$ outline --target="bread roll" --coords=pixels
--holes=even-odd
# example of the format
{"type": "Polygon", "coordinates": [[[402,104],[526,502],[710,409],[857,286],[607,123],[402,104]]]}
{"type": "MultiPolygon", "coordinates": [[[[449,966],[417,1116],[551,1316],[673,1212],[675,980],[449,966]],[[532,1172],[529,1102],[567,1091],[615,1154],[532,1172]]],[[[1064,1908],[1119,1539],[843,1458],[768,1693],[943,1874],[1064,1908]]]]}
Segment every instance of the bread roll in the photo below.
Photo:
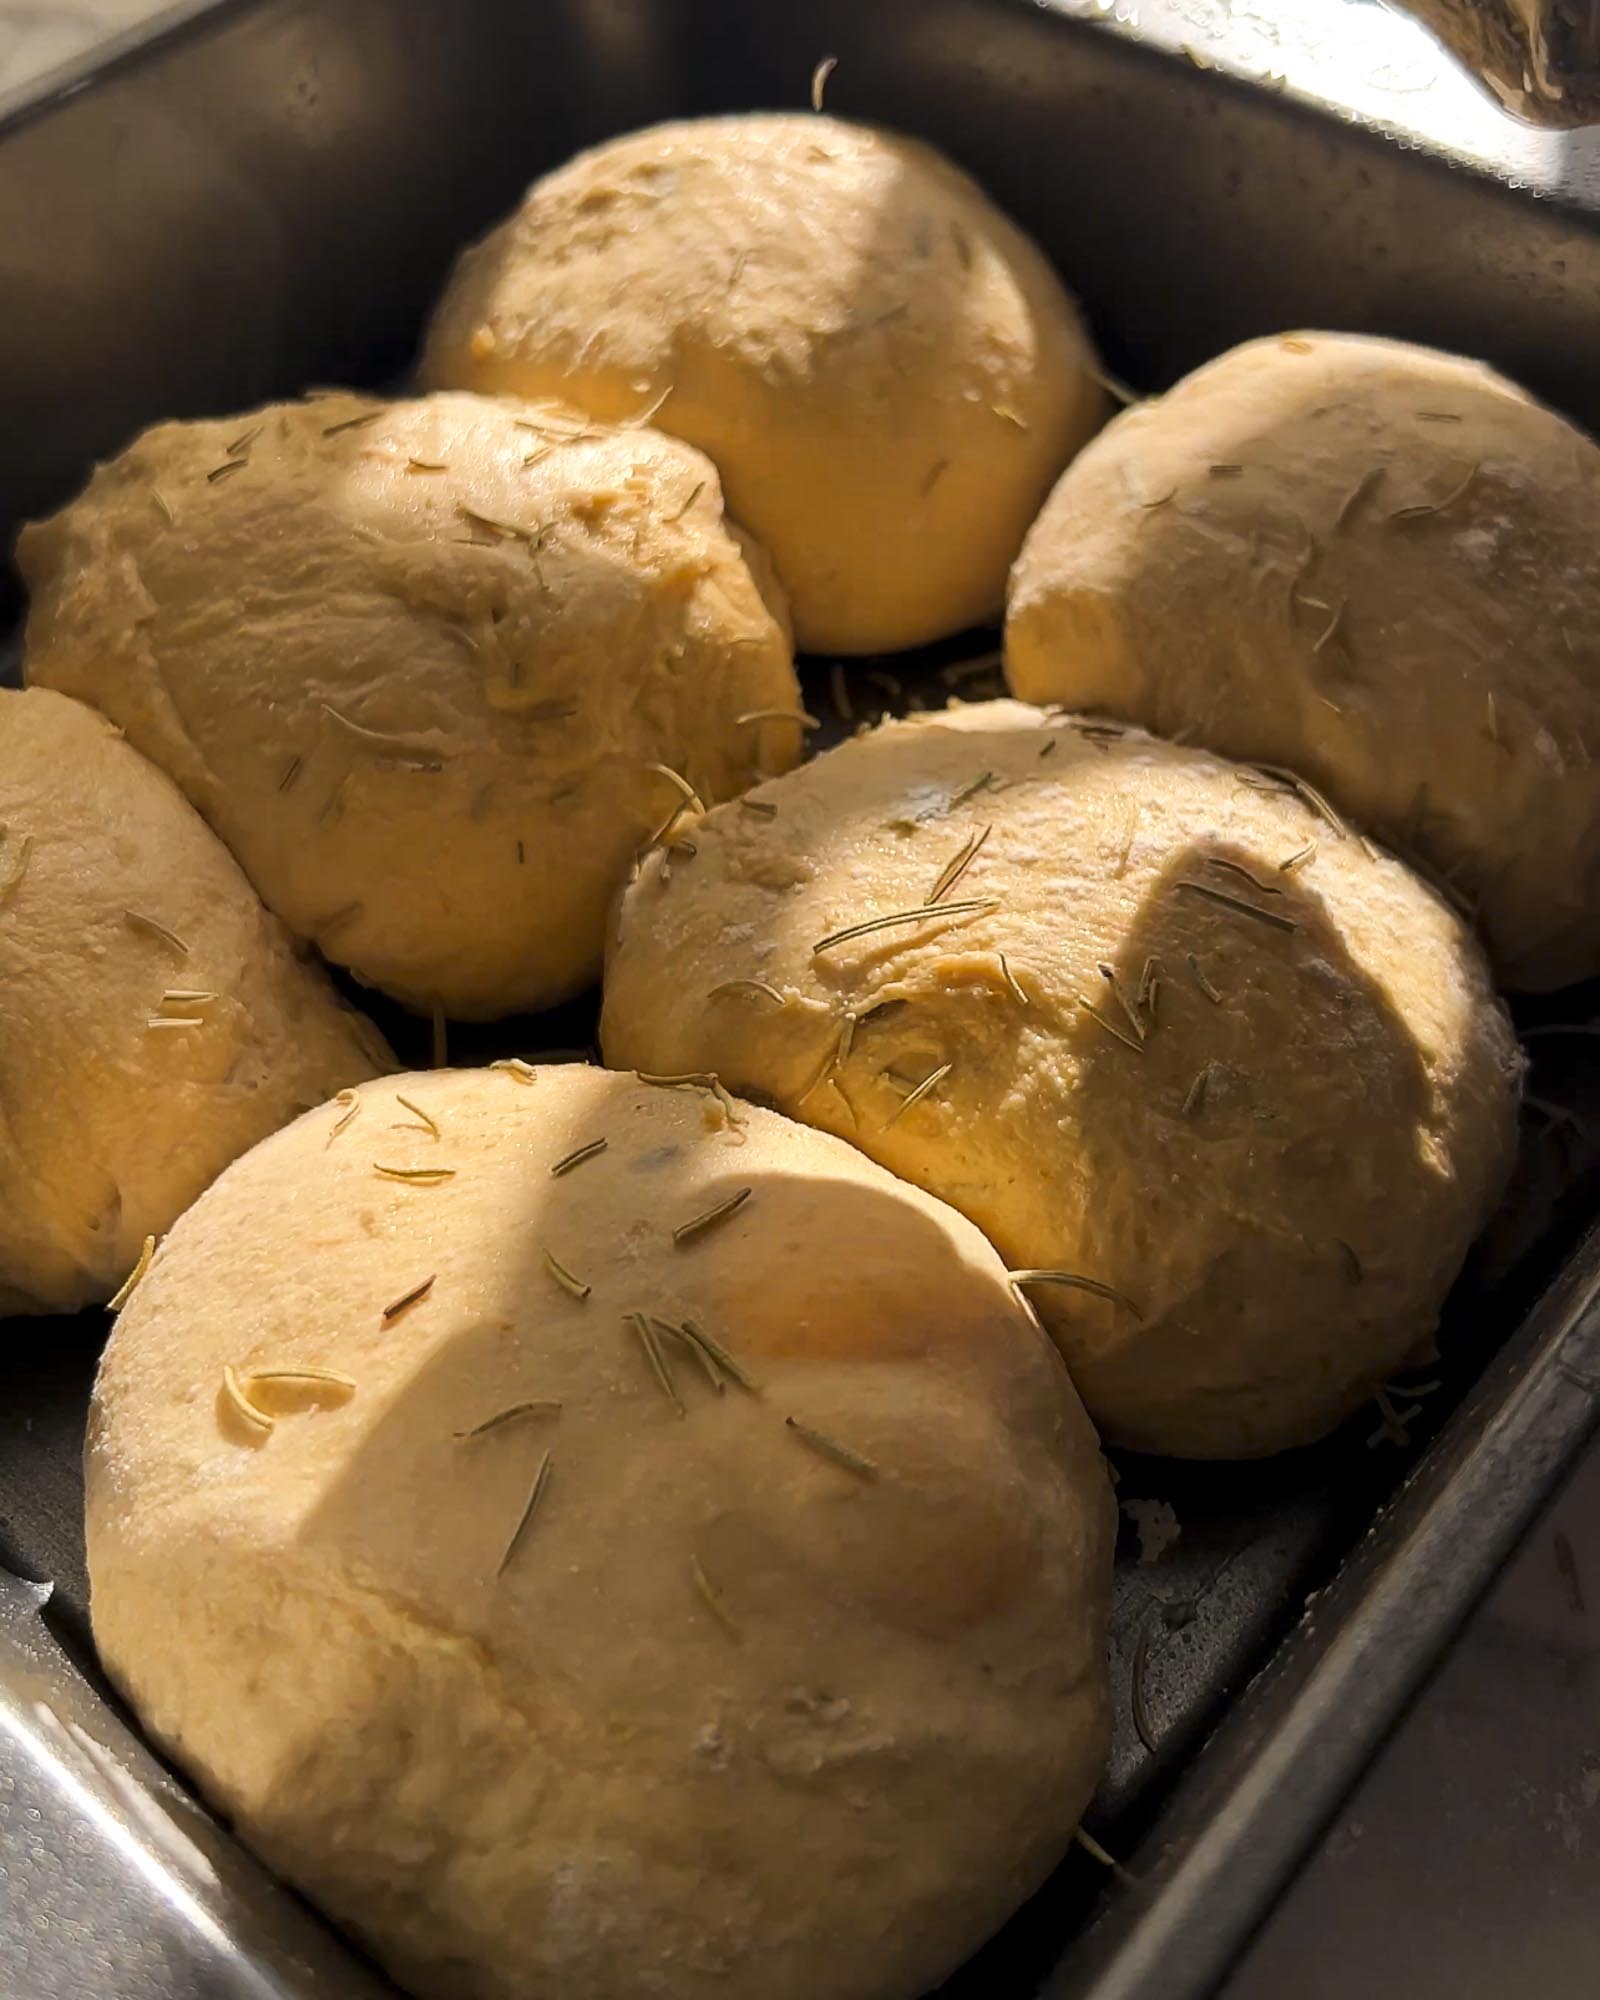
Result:
{"type": "Polygon", "coordinates": [[[835,1141],[724,1097],[578,1067],[435,1073],[366,1087],[350,1123],[330,1106],[241,1160],[175,1228],[117,1324],[96,1386],[88,1458],[88,1555],[100,1655],[149,1728],[270,1862],[362,1938],[412,1992],[445,2000],[910,2000],[940,1979],[1033,1889],[1060,1854],[1096,1780],[1106,1739],[1103,1645],[1114,1509],[1092,1431],[1061,1367],[972,1226],[835,1141]]]}
{"type": "Polygon", "coordinates": [[[462,258],[434,317],[422,369],[432,385],[560,397],[612,420],[659,404],[651,421],[704,450],[720,467],[731,512],[766,544],[792,602],[801,647],[852,654],[908,647],[998,615],[1007,569],[1052,479],[1104,417],[1091,349],[1076,308],[1034,245],[951,163],[921,143],[812,114],[716,117],[654,127],[597,146],[535,184],[517,212],[462,258]]]}
{"type": "Polygon", "coordinates": [[[695,858],[670,874],[648,866],[626,900],[607,976],[602,1034],[607,1060],[665,1070],[714,1068],[729,1086],[838,1134],[977,1222],[1011,1266],[1045,1273],[1023,1286],[1061,1346],[1090,1412],[1111,1440],[1141,1449],[1205,1457],[1258,1455],[1318,1437],[1351,1410],[1429,1333],[1468,1244],[1494,1204],[1512,1160],[1520,1063],[1478,947],[1454,915],[1403,868],[1328,822],[1285,782],[1121,729],[995,701],[878,729],[694,825],[695,858]]]}
{"type": "Polygon", "coordinates": [[[1120,715],[1233,756],[1284,763],[1321,786],[1341,809],[1425,863],[1475,906],[1497,967],[1509,984],[1545,990],[1600,971],[1600,456],[1590,440],[1485,367],[1398,342],[1309,333],[1253,342],[1202,368],[1166,396],[1122,415],[1059,483],[1028,538],[1012,576],[1006,632],[1007,677],[1018,696],[1120,715]]]}
{"type": "Polygon", "coordinates": [[[770,716],[799,708],[782,610],[723,521],[716,472],[698,453],[648,430],[592,427],[568,412],[453,395],[391,404],[335,394],[219,422],[161,424],[98,472],[77,502],[23,535],[19,557],[34,599],[27,633],[29,678],[95,703],[177,781],[227,842],[270,907],[332,958],[416,1008],[479,1018],[558,1001],[598,975],[605,909],[639,845],[668,818],[687,785],[712,800],[797,757],[800,726],[770,716]]]}
{"type": "Polygon", "coordinates": [[[279,923],[265,913],[235,864],[175,789],[94,712],[48,691],[0,690],[0,1314],[71,1311],[111,1296],[137,1262],[145,1237],[162,1233],[228,1162],[301,1111],[391,1065],[372,1024],[342,1005],[319,972],[297,961],[279,923]]]}

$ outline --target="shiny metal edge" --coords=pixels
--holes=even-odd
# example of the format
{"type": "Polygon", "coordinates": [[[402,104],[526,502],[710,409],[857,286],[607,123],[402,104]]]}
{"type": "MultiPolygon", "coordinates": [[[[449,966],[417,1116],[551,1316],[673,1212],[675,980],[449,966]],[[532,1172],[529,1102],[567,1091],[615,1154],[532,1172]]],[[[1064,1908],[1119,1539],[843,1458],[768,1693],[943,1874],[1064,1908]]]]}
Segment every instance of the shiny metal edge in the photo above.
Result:
{"type": "Polygon", "coordinates": [[[1372,0],[1191,0],[1040,0],[1048,8],[1193,66],[1348,124],[1357,125],[1540,198],[1593,206],[1600,192],[1600,132],[1535,126],[1514,116],[1416,17],[1372,0]]]}
{"type": "Polygon", "coordinates": [[[8,1912],[0,1931],[0,1991],[11,2000],[89,2000],[90,1993],[125,2000],[169,2000],[178,1990],[216,2000],[380,2000],[394,1993],[216,1824],[173,1779],[61,1649],[41,1616],[51,1592],[0,1569],[0,1894],[8,1912]]]}
{"type": "Polygon", "coordinates": [[[1491,1582],[1600,1424],[1600,1230],[1597,1225],[1463,1403],[1433,1449],[1373,1524],[1332,1585],[1310,1601],[1299,1626],[1231,1710],[1172,1796],[1150,1841],[1131,1857],[1130,1878],[1043,1989],[1044,2000],[1200,2000],[1214,1991],[1491,1582]]]}
{"type": "Polygon", "coordinates": [[[154,56],[189,33],[206,28],[216,16],[243,11],[260,0],[172,0],[159,11],[121,31],[93,43],[75,55],[0,93],[0,141],[34,116],[46,115],[74,96],[111,78],[126,65],[154,56]]]}

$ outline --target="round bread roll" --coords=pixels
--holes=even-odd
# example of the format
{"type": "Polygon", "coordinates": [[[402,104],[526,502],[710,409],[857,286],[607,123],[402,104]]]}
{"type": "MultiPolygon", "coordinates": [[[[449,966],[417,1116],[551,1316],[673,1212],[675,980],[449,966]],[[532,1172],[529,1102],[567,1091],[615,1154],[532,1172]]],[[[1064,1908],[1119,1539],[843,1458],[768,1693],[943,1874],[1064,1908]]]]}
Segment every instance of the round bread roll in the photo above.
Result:
{"type": "Polygon", "coordinates": [[[1287,783],[1128,731],[996,701],[875,730],[692,827],[696,856],[669,876],[649,865],[626,899],[606,984],[602,1039],[608,1060],[661,1070],[714,1069],[727,1085],[838,1134],[971,1217],[997,1245],[1060,1344],[1090,1412],[1110,1439],[1140,1449],[1204,1457],[1259,1455],[1316,1438],[1345,1416],[1430,1333],[1448,1285],[1501,1190],[1513,1156],[1520,1058],[1479,949],[1456,917],[1406,870],[1321,818],[1287,783]]]}
{"type": "Polygon", "coordinates": [[[605,911],[636,850],[688,794],[721,799],[799,755],[798,696],[781,602],[724,522],[716,472],[697,452],[649,430],[601,428],[560,409],[449,395],[391,404],[340,394],[218,422],[166,423],[144,434],[56,518],[25,530],[18,554],[34,600],[27,632],[29,679],[95,703],[176,780],[229,845],[269,906],[328,955],[412,1006],[476,1019],[556,1002],[599,975],[605,911]]]}
{"type": "Polygon", "coordinates": [[[514,215],[463,256],[438,308],[424,352],[423,378],[438,386],[560,397],[606,419],[653,408],[652,422],[700,447],[719,465],[732,514],[764,541],[791,599],[802,648],[856,654],[913,646],[999,614],[1007,569],[1051,481],[1104,418],[1091,346],[1075,307],[1037,248],[950,161],[915,141],[806,114],[717,117],[663,125],[602,144],[537,182],[514,215]]]}
{"type": "Polygon", "coordinates": [[[70,1311],[111,1296],[136,1264],[145,1239],[165,1231],[226,1164],[298,1113],[393,1064],[375,1028],[341,1003],[319,971],[300,962],[225,850],[171,785],[93,711],[48,691],[0,690],[0,1314],[70,1311]]]}
{"type": "Polygon", "coordinates": [[[943,1977],[1039,1883],[1061,1853],[1098,1776],[1108,1732],[1103,1653],[1115,1509],[1093,1432],[1063,1369],[972,1225],[838,1143],[705,1087],[659,1088],[593,1068],[503,1066],[394,1079],[302,1120],[238,1163],[174,1229],[117,1324],[96,1385],[88,1457],[88,1558],[100,1655],[150,1728],[269,1861],[362,1938],[412,1992],[442,1999],[910,2000],[943,1977]]]}
{"type": "Polygon", "coordinates": [[[1006,631],[1007,679],[1020,697],[1115,713],[1237,757],[1287,764],[1471,902],[1505,981],[1544,990],[1600,971],[1600,450],[1563,420],[1482,366],[1402,343],[1319,333],[1250,342],[1198,371],[1166,396],[1123,414],[1061,480],[1028,537],[1012,576],[1006,631]]]}

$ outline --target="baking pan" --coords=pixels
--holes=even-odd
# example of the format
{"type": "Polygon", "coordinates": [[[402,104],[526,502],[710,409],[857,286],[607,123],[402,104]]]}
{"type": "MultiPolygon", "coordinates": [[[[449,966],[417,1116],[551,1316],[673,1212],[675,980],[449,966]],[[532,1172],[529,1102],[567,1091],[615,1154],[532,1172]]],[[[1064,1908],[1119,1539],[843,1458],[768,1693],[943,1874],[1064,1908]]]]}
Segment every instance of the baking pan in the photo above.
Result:
{"type": "MultiPolygon", "coordinates": [[[[829,108],[902,126],[944,145],[1038,236],[1080,293],[1116,372],[1151,390],[1238,338],[1297,324],[1365,328],[1484,354],[1584,422],[1600,424],[1600,147],[1584,135],[1532,133],[1510,122],[1411,25],[1362,0],[1262,0],[1254,13],[1205,0],[1146,0],[1136,21],[1034,0],[543,0],[228,0],[184,8],[0,113],[0,534],[74,490],[92,461],[156,416],[230,410],[314,382],[395,380],[452,253],[540,171],[588,140],[669,114],[805,103],[815,61],[837,55],[829,108]]],[[[1318,1448],[1239,1468],[1118,1460],[1124,1524],[1112,1638],[1117,1737],[1089,1829],[1120,1866],[1078,1855],[945,1990],[950,1999],[1197,2000],[1215,1984],[1600,1416],[1600,1240],[1584,1233],[1600,1192],[1600,1078],[1580,1037],[1532,1039],[1534,1109],[1512,1198],[1452,1295],[1436,1389],[1401,1426],[1373,1413],[1318,1448]]],[[[232,1844],[158,1767],[98,1678],[88,1637],[78,1457],[103,1315],[0,1327],[0,1752],[0,1993],[8,2000],[185,2000],[380,1994],[384,1983],[232,1844]]],[[[456,1037],[454,1058],[588,1048],[593,1006],[456,1037]]],[[[885,707],[941,701],[985,642],[981,636],[883,666],[885,707]]],[[[1587,1022],[1600,995],[1580,990],[1531,1006],[1523,1027],[1587,1022]]],[[[415,1023],[383,1016],[403,1060],[427,1060],[415,1023]]],[[[809,666],[811,706],[827,708],[827,673],[809,666]]]]}

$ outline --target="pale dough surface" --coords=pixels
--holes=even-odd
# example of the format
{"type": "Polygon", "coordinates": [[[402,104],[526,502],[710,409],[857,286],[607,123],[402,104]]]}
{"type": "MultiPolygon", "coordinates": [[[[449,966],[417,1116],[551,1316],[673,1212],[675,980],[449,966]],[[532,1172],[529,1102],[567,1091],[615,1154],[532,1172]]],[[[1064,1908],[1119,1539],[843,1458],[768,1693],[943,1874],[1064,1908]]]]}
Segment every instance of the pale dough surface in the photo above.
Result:
{"type": "Polygon", "coordinates": [[[1254,341],[1201,368],[1165,396],[1121,415],[1061,479],[1028,537],[1011,579],[1006,632],[1007,677],[1018,696],[1120,715],[1234,756],[1286,763],[1323,788],[1347,813],[1426,864],[1477,906],[1492,956],[1508,984],[1545,990],[1600,972],[1600,451],[1586,436],[1484,366],[1404,343],[1312,332],[1254,341]]]}
{"type": "Polygon", "coordinates": [[[799,708],[781,597],[724,523],[716,472],[696,451],[648,429],[612,429],[556,409],[453,394],[388,404],[338,393],[220,421],[159,424],[95,474],[82,497],[23,536],[18,555],[32,594],[26,653],[29,679],[95,703],[176,780],[231,848],[269,906],[328,956],[416,1008],[479,1018],[549,1004],[582,989],[599,971],[605,910],[635,851],[665,819],[680,792],[654,765],[666,765],[709,801],[798,756],[799,725],[741,715],[799,708]]]}
{"type": "Polygon", "coordinates": [[[712,1094],[571,1066],[425,1074],[367,1086],[349,1123],[337,1106],[313,1113],[240,1161],[176,1227],[116,1325],[96,1387],[88,1455],[88,1551],[97,1644],[147,1726],[265,1856],[430,2000],[915,2000],[996,1927],[1057,1861],[1098,1777],[1108,1730],[1103,1655],[1115,1510],[1094,1435],[1063,1368],[973,1226],[831,1138],[712,1094]],[[696,1318],[760,1390],[716,1390],[688,1353],[663,1335],[678,1413],[624,1314],[696,1318]],[[223,1371],[334,1370],[350,1385],[255,1383],[270,1434],[226,1407],[223,1371]],[[676,1243],[673,1232],[746,1189],[743,1205],[676,1243]],[[791,1415],[857,1457],[846,1465],[787,1426],[791,1415]],[[559,1403],[468,1437],[491,1417],[533,1400],[559,1403]],[[381,1166],[448,1172],[432,1185],[384,1179],[381,1166]],[[520,1540],[515,1533],[547,1451],[544,1493],[520,1540]],[[550,1272],[547,1250],[590,1296],[576,1299],[550,1272]],[[606,1148],[554,1175],[563,1158],[602,1139],[606,1148]]]}
{"type": "Polygon", "coordinates": [[[729,1085],[840,1135],[978,1222],[1012,1267],[1057,1269],[1116,1295],[1045,1283],[1029,1289],[1104,1434],[1137,1448],[1211,1457],[1260,1454],[1318,1437],[1429,1337],[1444,1293],[1503,1186],[1514,1151],[1520,1057],[1481,952],[1455,915],[1401,865],[1336,830],[1278,781],[1145,736],[1000,701],[876,729],[694,824],[695,857],[663,878],[652,863],[627,896],[607,971],[602,1036],[607,1060],[664,1069],[715,1068],[729,1085]],[[964,853],[971,863],[944,891],[946,913],[832,942],[853,925],[925,908],[964,853]]]}
{"type": "Polygon", "coordinates": [[[710,118],[658,126],[598,145],[534,184],[518,211],[463,256],[436,312],[423,362],[433,385],[562,397],[602,417],[619,418],[661,402],[653,422],[703,449],[720,468],[731,513],[764,542],[790,595],[802,649],[859,653],[908,647],[998,615],[1007,569],[1051,481],[1106,414],[1090,345],[1076,307],[1035,245],[952,163],[922,143],[822,116],[777,114],[710,118]]]}
{"type": "Polygon", "coordinates": [[[372,1024],[342,1004],[319,969],[303,963],[223,847],[172,785],[92,710],[49,691],[0,693],[0,1313],[69,1311],[112,1295],[135,1264],[146,1236],[161,1234],[229,1161],[302,1111],[392,1065],[372,1024]]]}

